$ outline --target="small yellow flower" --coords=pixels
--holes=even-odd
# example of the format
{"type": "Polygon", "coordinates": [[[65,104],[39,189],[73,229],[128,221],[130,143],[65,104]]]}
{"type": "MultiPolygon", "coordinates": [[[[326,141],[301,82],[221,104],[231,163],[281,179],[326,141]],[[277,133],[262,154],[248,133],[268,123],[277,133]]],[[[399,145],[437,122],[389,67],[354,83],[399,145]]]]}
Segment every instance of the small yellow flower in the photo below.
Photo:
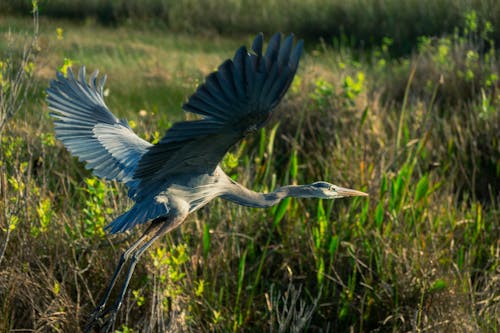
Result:
{"type": "Polygon", "coordinates": [[[70,66],[71,68],[74,62],[72,60],[68,58],[64,58],[64,62],[63,66],[60,67],[59,70],[61,72],[65,75],[63,76],[67,76],[67,70],[70,66]]]}
{"type": "Polygon", "coordinates": [[[64,39],[63,34],[63,29],[59,27],[57,28],[56,29],[57,39],[60,40],[64,39]]]}

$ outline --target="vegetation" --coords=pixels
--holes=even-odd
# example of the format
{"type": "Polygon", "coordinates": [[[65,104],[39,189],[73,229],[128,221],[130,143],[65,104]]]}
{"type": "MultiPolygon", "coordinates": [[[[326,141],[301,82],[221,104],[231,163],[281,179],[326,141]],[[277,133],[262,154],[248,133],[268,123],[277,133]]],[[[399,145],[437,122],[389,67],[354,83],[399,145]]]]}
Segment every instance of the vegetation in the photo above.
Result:
{"type": "MultiPolygon", "coordinates": [[[[174,31],[208,35],[219,34],[246,34],[257,30],[270,34],[279,31],[291,31],[301,36],[316,39],[320,37],[327,39],[345,37],[349,40],[349,44],[364,48],[378,46],[385,37],[391,38],[396,47],[391,50],[397,54],[405,54],[410,52],[416,44],[418,38],[422,36],[439,36],[444,33],[452,34],[456,28],[463,27],[465,14],[475,10],[482,22],[487,21],[497,24],[500,16],[500,2],[493,0],[388,0],[381,1],[361,0],[348,1],[338,0],[252,0],[214,0],[202,2],[191,0],[146,0],[138,2],[133,0],[39,0],[42,14],[52,18],[59,18],[75,20],[95,20],[105,25],[129,25],[135,28],[140,27],[162,26],[174,31]]],[[[11,1],[0,2],[0,11],[21,14],[28,13],[31,5],[29,1],[11,1]]],[[[496,45],[500,45],[500,30],[498,26],[491,34],[496,45]]]]}
{"type": "MultiPolygon", "coordinates": [[[[395,57],[400,51],[397,38],[380,38],[368,52],[352,47],[350,38],[337,38],[332,44],[310,39],[297,77],[285,99],[276,112],[278,123],[243,141],[223,160],[223,168],[236,180],[255,190],[266,191],[284,183],[306,183],[320,179],[370,192],[369,200],[359,198],[332,202],[288,199],[270,210],[249,209],[216,199],[151,249],[138,265],[118,319],[117,332],[198,331],[344,332],[387,331],[497,332],[500,327],[500,230],[499,211],[500,167],[499,58],[495,47],[496,23],[472,0],[478,11],[467,10],[450,30],[439,30],[438,17],[431,32],[420,35],[406,57],[395,57]]],[[[20,74],[34,84],[22,109],[8,116],[0,138],[0,331],[22,330],[79,332],[101,296],[123,249],[137,238],[140,230],[110,238],[102,228],[130,205],[122,185],[97,180],[56,141],[42,92],[57,68],[82,65],[108,73],[107,104],[113,112],[127,119],[142,137],[155,142],[172,122],[185,118],[179,106],[205,76],[242,44],[249,44],[255,30],[240,37],[166,32],[158,28],[138,30],[126,25],[112,28],[90,24],[42,19],[33,69],[20,74]]],[[[3,64],[23,63],[6,58],[21,59],[25,33],[31,24],[20,18],[0,17],[0,59],[3,64]]],[[[0,89],[6,92],[9,88],[5,65],[0,70],[0,89]]],[[[1,99],[1,110],[13,99],[1,99]]]]}

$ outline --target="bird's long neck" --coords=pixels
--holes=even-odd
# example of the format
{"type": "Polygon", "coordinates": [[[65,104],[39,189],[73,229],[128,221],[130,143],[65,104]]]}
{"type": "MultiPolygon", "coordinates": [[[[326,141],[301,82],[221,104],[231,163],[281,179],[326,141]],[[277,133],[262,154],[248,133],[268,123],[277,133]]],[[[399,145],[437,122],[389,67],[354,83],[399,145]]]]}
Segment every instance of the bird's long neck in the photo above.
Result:
{"type": "Polygon", "coordinates": [[[269,207],[277,204],[286,197],[311,197],[313,196],[309,189],[309,185],[290,185],[281,187],[270,193],[261,193],[250,190],[237,183],[233,183],[230,190],[221,196],[221,198],[231,201],[244,206],[259,208],[269,207]]]}

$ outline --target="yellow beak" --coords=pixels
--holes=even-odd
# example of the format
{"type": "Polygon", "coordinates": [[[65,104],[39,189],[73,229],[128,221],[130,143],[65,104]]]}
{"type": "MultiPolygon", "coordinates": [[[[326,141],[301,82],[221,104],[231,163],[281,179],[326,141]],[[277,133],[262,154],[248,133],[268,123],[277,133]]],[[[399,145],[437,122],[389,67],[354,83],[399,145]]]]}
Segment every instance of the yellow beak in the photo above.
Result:
{"type": "Polygon", "coordinates": [[[363,197],[369,196],[367,193],[351,189],[339,187],[336,187],[336,191],[339,195],[340,196],[344,197],[361,196],[365,196],[363,197]]]}

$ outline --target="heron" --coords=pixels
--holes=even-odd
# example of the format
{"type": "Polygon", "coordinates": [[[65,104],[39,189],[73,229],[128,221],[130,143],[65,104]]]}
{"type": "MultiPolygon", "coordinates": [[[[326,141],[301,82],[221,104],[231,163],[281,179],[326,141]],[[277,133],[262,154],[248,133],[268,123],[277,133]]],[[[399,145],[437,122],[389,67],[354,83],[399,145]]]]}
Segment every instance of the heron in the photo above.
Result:
{"type": "Polygon", "coordinates": [[[54,121],[56,136],[70,152],[86,165],[98,177],[124,183],[134,204],[130,209],[112,221],[105,229],[112,234],[126,232],[138,225],[145,225],[145,231],[122,255],[100,302],[90,317],[86,331],[99,324],[107,331],[114,324],[135,267],[141,255],[157,240],[180,225],[188,216],[217,197],[244,206],[262,208],[273,206],[288,197],[333,199],[337,198],[369,195],[363,192],[320,181],[305,185],[291,185],[279,187],[268,193],[255,192],[238,183],[228,176],[220,166],[221,160],[231,147],[248,135],[257,131],[264,126],[290,86],[297,70],[303,49],[303,39],[295,43],[293,33],[285,37],[280,33],[273,34],[263,54],[264,35],[260,33],[255,38],[249,51],[244,45],[238,49],[233,58],[225,61],[211,73],[182,106],[185,111],[198,115],[198,120],[182,121],[173,124],[158,143],[153,145],[135,134],[127,121],[114,116],[104,102],[104,86],[107,75],[99,76],[98,71],[94,71],[87,80],[85,67],[81,66],[77,76],[69,67],[65,75],[59,71],[47,90],[47,103],[54,121]],[[106,306],[117,280],[125,264],[129,264],[124,280],[114,304],[106,306]]]}

